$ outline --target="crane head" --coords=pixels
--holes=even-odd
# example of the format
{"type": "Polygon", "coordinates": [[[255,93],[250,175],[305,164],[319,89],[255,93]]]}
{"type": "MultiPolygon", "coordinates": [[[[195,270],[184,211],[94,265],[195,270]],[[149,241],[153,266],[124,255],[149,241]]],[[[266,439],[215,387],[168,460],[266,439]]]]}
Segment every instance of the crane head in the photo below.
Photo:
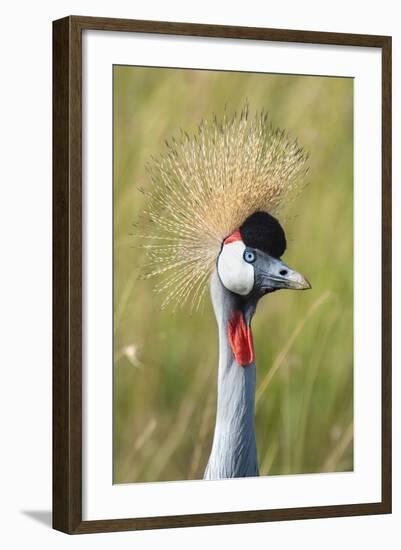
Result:
{"type": "Polygon", "coordinates": [[[263,294],[281,288],[307,288],[307,282],[279,261],[286,248],[285,232],[274,217],[302,187],[308,170],[308,154],[285,131],[275,127],[264,110],[250,114],[247,104],[240,113],[202,121],[196,134],[191,136],[185,132],[166,144],[168,151],[151,161],[147,167],[153,185],[143,193],[148,197],[143,219],[138,222],[140,247],[145,248],[149,259],[146,277],[161,276],[154,289],[164,294],[163,307],[172,302],[181,306],[189,301],[191,308],[197,309],[205,293],[217,262],[222,283],[233,292],[244,296],[250,292],[263,294]]]}

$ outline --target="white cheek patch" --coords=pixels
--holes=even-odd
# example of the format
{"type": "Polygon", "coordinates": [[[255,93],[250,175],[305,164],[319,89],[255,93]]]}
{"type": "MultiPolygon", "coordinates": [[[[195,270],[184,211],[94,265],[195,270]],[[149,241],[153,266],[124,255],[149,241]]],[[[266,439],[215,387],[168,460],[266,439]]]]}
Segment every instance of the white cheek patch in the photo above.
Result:
{"type": "Polygon", "coordinates": [[[252,291],[254,284],[254,267],[243,259],[243,255],[245,250],[245,244],[240,240],[223,245],[217,264],[217,269],[221,282],[226,288],[232,292],[243,296],[247,295],[252,291]]]}

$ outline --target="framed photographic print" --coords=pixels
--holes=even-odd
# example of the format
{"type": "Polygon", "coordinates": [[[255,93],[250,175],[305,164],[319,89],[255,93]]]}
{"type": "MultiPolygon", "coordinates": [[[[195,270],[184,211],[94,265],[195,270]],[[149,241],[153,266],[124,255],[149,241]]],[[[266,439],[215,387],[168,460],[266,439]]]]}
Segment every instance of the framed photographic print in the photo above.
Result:
{"type": "Polygon", "coordinates": [[[53,494],[53,527],[69,534],[390,513],[391,507],[391,37],[98,18],[72,16],[53,22],[53,229],[54,233],[53,494]]]}

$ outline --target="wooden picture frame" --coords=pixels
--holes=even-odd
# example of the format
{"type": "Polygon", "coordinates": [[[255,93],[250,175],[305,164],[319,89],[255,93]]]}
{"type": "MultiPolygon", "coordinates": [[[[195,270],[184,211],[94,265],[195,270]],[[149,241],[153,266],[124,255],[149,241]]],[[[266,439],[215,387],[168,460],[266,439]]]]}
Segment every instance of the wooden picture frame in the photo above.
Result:
{"type": "Polygon", "coordinates": [[[391,37],[294,30],[241,27],[71,16],[53,22],[53,528],[70,534],[259,522],[390,513],[391,509],[391,37]],[[82,521],[82,216],[82,79],[82,34],[83,30],[123,31],[130,33],[141,33],[286,42],[305,44],[339,45],[381,49],[382,67],[382,406],[382,496],[380,502],[266,510],[243,511],[155,517],[144,517],[82,521]]]}

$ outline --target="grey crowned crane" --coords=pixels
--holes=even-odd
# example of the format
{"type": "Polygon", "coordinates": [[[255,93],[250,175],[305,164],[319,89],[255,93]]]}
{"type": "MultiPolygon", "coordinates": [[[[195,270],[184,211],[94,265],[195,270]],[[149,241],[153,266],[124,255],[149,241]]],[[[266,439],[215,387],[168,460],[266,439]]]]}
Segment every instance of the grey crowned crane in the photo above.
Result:
{"type": "Polygon", "coordinates": [[[189,301],[193,309],[198,307],[207,287],[209,287],[219,333],[219,353],[216,422],[212,447],[204,478],[213,479],[259,476],[254,420],[256,377],[255,355],[250,324],[259,300],[265,295],[279,289],[307,289],[311,286],[304,276],[291,269],[281,259],[287,246],[284,230],[275,216],[299,187],[307,171],[307,156],[296,141],[290,141],[285,132],[272,126],[266,112],[250,117],[246,106],[239,115],[201,122],[194,137],[182,132],[180,138],[167,144],[167,152],[148,165],[152,181],[145,214],[150,222],[144,238],[148,239],[144,245],[150,260],[150,270],[147,276],[163,275],[155,290],[166,293],[163,305],[173,301],[181,305],[189,301]]]}

